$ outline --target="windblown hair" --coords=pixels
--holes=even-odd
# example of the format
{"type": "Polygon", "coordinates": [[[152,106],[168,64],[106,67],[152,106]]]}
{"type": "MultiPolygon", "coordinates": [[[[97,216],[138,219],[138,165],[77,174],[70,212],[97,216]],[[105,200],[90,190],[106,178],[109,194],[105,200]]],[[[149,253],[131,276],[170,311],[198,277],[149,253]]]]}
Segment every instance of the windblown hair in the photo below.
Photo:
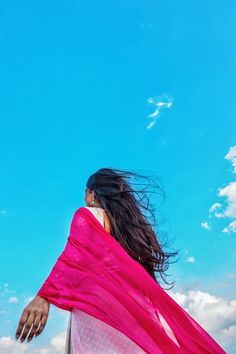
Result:
{"type": "Polygon", "coordinates": [[[173,263],[168,259],[177,255],[179,251],[171,252],[166,252],[164,249],[168,243],[162,244],[158,237],[160,232],[155,230],[156,225],[155,208],[147,194],[154,192],[146,190],[147,186],[145,184],[139,183],[135,185],[146,187],[134,189],[132,179],[138,178],[142,178],[149,182],[148,186],[152,186],[156,189],[163,192],[159,184],[152,177],[139,174],[130,170],[123,170],[111,168],[101,168],[89,177],[86,184],[87,189],[94,191],[95,197],[95,202],[97,201],[102,208],[106,210],[111,224],[111,235],[116,239],[132,258],[140,263],[152,277],[157,282],[159,282],[156,276],[156,272],[166,284],[173,285],[174,282],[169,283],[165,278],[169,263],[173,263]]]}

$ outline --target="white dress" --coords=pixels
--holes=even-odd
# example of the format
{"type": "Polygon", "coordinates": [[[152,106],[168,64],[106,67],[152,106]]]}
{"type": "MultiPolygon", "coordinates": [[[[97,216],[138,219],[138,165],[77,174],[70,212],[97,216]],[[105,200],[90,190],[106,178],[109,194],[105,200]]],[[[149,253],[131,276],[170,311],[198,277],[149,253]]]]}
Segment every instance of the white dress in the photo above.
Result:
{"type": "MultiPolygon", "coordinates": [[[[71,312],[67,330],[65,354],[144,354],[145,352],[135,343],[121,332],[100,320],[84,312],[74,308],[71,312]]],[[[86,207],[94,214],[100,223],[104,226],[104,217],[102,208],[98,207],[86,207]]]]}

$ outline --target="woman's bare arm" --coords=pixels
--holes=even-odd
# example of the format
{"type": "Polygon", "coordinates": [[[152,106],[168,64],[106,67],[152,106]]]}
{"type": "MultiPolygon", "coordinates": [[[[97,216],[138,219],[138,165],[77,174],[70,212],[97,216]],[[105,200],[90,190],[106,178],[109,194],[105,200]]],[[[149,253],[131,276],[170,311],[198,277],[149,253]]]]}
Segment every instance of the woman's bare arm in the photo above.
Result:
{"type": "Polygon", "coordinates": [[[17,340],[21,336],[20,340],[23,342],[29,333],[27,340],[28,342],[32,339],[34,335],[37,336],[42,332],[47,322],[48,317],[50,308],[50,302],[43,298],[37,295],[25,308],[23,311],[19,321],[15,336],[17,340]]]}

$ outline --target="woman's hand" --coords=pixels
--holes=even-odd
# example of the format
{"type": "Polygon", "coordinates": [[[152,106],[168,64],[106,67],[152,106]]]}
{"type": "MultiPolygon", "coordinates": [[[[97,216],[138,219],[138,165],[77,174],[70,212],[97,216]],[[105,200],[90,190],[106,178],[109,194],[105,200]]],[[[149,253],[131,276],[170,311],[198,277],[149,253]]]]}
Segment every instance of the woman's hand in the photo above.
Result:
{"type": "Polygon", "coordinates": [[[20,337],[22,331],[21,342],[24,341],[29,331],[31,331],[27,339],[28,342],[33,338],[34,334],[37,336],[42,332],[46,324],[49,312],[50,307],[50,303],[45,299],[41,297],[36,295],[34,299],[26,306],[20,318],[18,326],[16,332],[16,340],[20,337]],[[24,329],[22,333],[23,326],[24,329]],[[31,328],[32,325],[32,330],[31,328]]]}

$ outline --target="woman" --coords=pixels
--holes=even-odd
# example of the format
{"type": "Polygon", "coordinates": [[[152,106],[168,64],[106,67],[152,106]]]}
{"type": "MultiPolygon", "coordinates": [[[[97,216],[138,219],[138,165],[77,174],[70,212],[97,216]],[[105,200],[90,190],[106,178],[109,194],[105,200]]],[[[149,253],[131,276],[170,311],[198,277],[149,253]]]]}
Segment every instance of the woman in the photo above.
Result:
{"type": "Polygon", "coordinates": [[[67,243],[49,275],[33,300],[24,310],[21,316],[16,333],[24,341],[28,334],[28,340],[41,333],[46,324],[51,303],[60,308],[70,312],[70,319],[68,327],[65,353],[83,353],[130,353],[171,354],[184,353],[219,353],[226,353],[203,328],[182,308],[176,303],[160,285],[160,279],[166,283],[165,274],[170,262],[170,257],[177,255],[177,252],[166,252],[160,242],[154,229],[156,225],[154,211],[145,190],[134,189],[130,180],[134,177],[145,177],[133,172],[109,168],[102,168],[93,174],[87,181],[85,199],[87,207],[80,207],[73,216],[67,243]],[[149,219],[148,212],[154,222],[153,226],[149,219]]]}

